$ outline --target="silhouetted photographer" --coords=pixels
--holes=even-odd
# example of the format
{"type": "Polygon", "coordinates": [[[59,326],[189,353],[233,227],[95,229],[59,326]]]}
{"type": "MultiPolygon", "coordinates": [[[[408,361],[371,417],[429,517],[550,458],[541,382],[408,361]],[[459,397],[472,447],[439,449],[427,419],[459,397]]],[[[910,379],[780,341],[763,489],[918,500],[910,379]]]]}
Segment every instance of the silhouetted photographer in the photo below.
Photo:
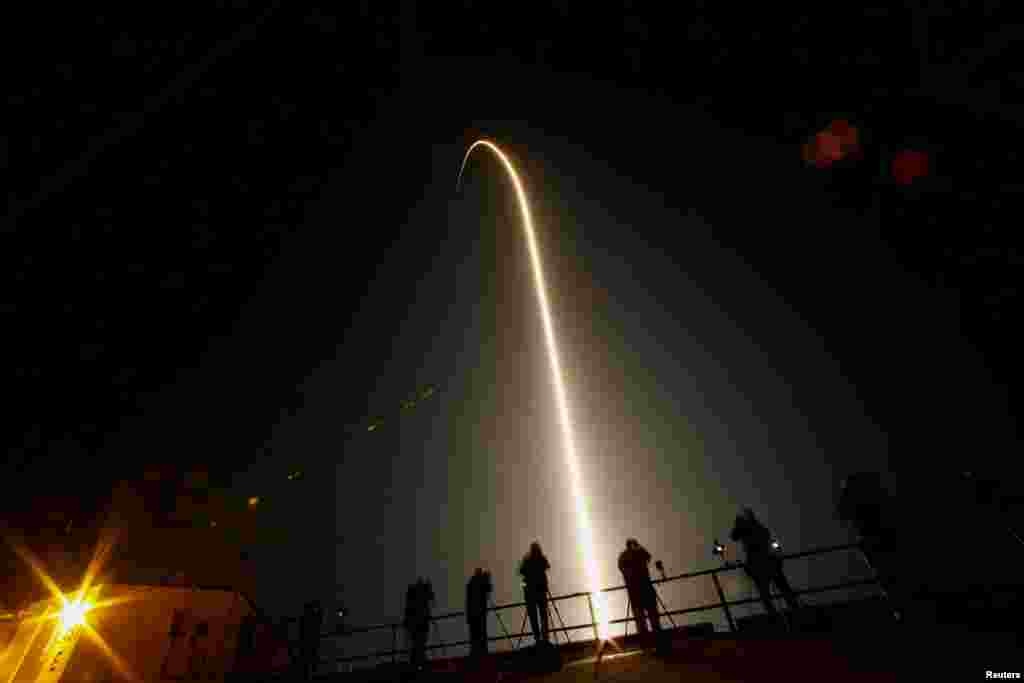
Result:
{"type": "Polygon", "coordinates": [[[758,520],[750,508],[745,508],[742,514],[736,517],[735,524],[730,536],[732,540],[741,543],[744,548],[746,559],[744,566],[746,572],[754,582],[766,611],[773,616],[780,616],[771,595],[772,583],[778,588],[791,611],[800,609],[800,604],[782,570],[782,560],[775,548],[771,532],[758,520]]]}
{"type": "Polygon", "coordinates": [[[649,633],[648,619],[654,631],[660,631],[660,620],[657,613],[657,597],[651,579],[648,566],[651,560],[651,554],[635,539],[627,539],[625,548],[619,556],[618,566],[623,576],[638,632],[644,634],[649,633]]]}
{"type": "Polygon", "coordinates": [[[880,474],[876,472],[861,472],[849,476],[841,482],[838,509],[839,518],[853,527],[857,534],[861,552],[866,562],[875,575],[886,597],[891,602],[893,615],[898,622],[903,619],[903,611],[895,580],[895,557],[896,545],[893,531],[890,526],[891,506],[888,493],[884,488],[880,474]]]}
{"type": "Polygon", "coordinates": [[[490,573],[478,567],[466,585],[466,616],[470,634],[471,647],[470,658],[477,661],[487,654],[488,642],[486,623],[488,598],[493,589],[490,573]]]}
{"type": "Polygon", "coordinates": [[[535,640],[538,645],[548,645],[549,628],[547,604],[548,584],[546,571],[550,568],[550,564],[542,552],[539,543],[535,542],[531,544],[529,553],[523,558],[519,568],[519,573],[522,578],[526,608],[535,640]]]}
{"type": "Polygon", "coordinates": [[[312,680],[316,673],[317,666],[319,662],[319,650],[323,617],[322,604],[317,600],[305,603],[299,624],[301,661],[304,680],[312,680]]]}
{"type": "Polygon", "coordinates": [[[411,647],[410,662],[413,667],[418,669],[424,667],[426,660],[426,647],[429,631],[432,604],[435,598],[431,583],[421,577],[407,589],[404,625],[406,629],[411,647]]]}
{"type": "Polygon", "coordinates": [[[659,649],[664,648],[663,637],[658,610],[656,590],[652,582],[649,570],[651,554],[633,538],[626,540],[626,549],[619,555],[618,566],[624,578],[631,607],[639,634],[643,636],[649,633],[648,620],[655,635],[659,649]]]}

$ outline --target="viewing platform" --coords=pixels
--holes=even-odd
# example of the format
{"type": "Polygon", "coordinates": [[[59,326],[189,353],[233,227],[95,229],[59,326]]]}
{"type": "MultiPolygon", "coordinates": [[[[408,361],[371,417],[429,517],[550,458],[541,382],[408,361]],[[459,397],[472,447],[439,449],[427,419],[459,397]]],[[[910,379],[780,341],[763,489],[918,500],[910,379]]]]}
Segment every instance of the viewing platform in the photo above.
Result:
{"type": "Polygon", "coordinates": [[[480,665],[474,668],[465,657],[429,660],[426,671],[411,672],[404,663],[348,672],[321,675],[315,679],[359,682],[421,680],[472,681],[536,681],[540,683],[568,683],[578,681],[686,681],[695,683],[731,681],[830,681],[985,680],[986,672],[1021,671],[1023,658],[1019,635],[1003,632],[973,632],[955,625],[914,626],[893,624],[855,625],[873,606],[845,607],[863,613],[833,632],[801,633],[786,636],[752,627],[746,634],[716,633],[690,634],[681,629],[672,630],[669,651],[660,655],[633,636],[607,644],[599,662],[594,641],[553,647],[546,653],[531,647],[491,655],[480,665]]]}
{"type": "MultiPolygon", "coordinates": [[[[497,604],[488,608],[490,652],[479,665],[462,655],[469,647],[464,637],[442,638],[466,619],[463,611],[433,615],[425,669],[410,671],[401,625],[387,624],[324,634],[324,640],[334,644],[373,634],[376,640],[330,654],[321,650],[318,680],[379,681],[391,680],[556,681],[595,680],[784,681],[923,680],[924,673],[939,680],[985,680],[986,672],[1021,671],[1021,642],[1014,624],[1024,602],[1021,586],[985,587],[950,595],[910,594],[899,617],[875,577],[796,589],[804,605],[797,613],[782,612],[783,620],[762,611],[760,597],[728,599],[721,576],[743,571],[741,563],[728,563],[715,568],[654,580],[659,592],[668,584],[711,582],[720,600],[707,604],[672,606],[660,601],[659,613],[669,647],[656,654],[651,637],[628,633],[634,619],[627,613],[609,621],[613,637],[599,650],[590,594],[584,592],[551,597],[550,646],[538,648],[523,624],[516,630],[524,603],[497,604]],[[845,599],[820,600],[841,593],[845,599]],[[582,621],[572,615],[589,615],[582,621]]],[[[784,555],[786,562],[859,551],[857,544],[845,544],[784,555]]],[[[624,598],[625,585],[604,589],[605,598],[624,598]]]]}

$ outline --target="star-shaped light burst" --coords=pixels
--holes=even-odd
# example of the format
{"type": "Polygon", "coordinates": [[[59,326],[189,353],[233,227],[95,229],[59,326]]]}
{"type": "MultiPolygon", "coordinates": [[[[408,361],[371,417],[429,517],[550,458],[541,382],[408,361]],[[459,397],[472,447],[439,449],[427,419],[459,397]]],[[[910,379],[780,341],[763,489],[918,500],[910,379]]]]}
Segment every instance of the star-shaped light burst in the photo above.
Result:
{"type": "Polygon", "coordinates": [[[121,677],[128,680],[139,680],[125,660],[114,651],[89,620],[90,614],[127,603],[131,598],[113,598],[100,600],[99,595],[103,586],[93,584],[105,564],[116,542],[116,533],[105,531],[96,547],[78,588],[66,595],[47,572],[38,557],[23,543],[11,542],[12,548],[53,597],[52,602],[59,606],[58,610],[47,609],[29,619],[39,622],[26,649],[28,651],[42,631],[43,622],[50,620],[59,620],[59,626],[53,629],[47,649],[65,640],[76,628],[97,647],[110,662],[121,677]]]}

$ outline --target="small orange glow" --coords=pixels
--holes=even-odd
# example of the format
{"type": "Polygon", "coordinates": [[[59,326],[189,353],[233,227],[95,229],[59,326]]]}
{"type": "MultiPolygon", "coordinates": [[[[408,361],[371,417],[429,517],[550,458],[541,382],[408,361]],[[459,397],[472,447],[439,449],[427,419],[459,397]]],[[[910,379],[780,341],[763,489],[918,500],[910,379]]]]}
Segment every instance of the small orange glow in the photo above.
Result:
{"type": "Polygon", "coordinates": [[[256,496],[253,496],[248,499],[248,504],[250,507],[254,507],[258,505],[260,502],[260,497],[256,496]]]}

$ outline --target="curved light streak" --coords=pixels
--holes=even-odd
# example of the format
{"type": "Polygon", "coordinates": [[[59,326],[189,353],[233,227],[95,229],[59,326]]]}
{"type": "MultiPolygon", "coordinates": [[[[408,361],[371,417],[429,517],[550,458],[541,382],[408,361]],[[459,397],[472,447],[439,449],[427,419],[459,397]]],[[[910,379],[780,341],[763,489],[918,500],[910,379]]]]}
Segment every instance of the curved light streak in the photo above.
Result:
{"type": "Polygon", "coordinates": [[[594,545],[586,498],[583,489],[567,395],[547,293],[546,283],[528,200],[522,181],[512,163],[497,145],[487,139],[480,139],[471,144],[462,161],[456,185],[458,190],[464,169],[472,152],[479,147],[484,147],[491,151],[503,165],[514,187],[521,215],[534,277],[535,288],[541,314],[546,344],[553,380],[566,462],[569,470],[571,486],[575,504],[578,533],[583,556],[587,582],[598,628],[598,636],[601,641],[609,640],[608,618],[599,582],[594,550],[594,545]]]}

